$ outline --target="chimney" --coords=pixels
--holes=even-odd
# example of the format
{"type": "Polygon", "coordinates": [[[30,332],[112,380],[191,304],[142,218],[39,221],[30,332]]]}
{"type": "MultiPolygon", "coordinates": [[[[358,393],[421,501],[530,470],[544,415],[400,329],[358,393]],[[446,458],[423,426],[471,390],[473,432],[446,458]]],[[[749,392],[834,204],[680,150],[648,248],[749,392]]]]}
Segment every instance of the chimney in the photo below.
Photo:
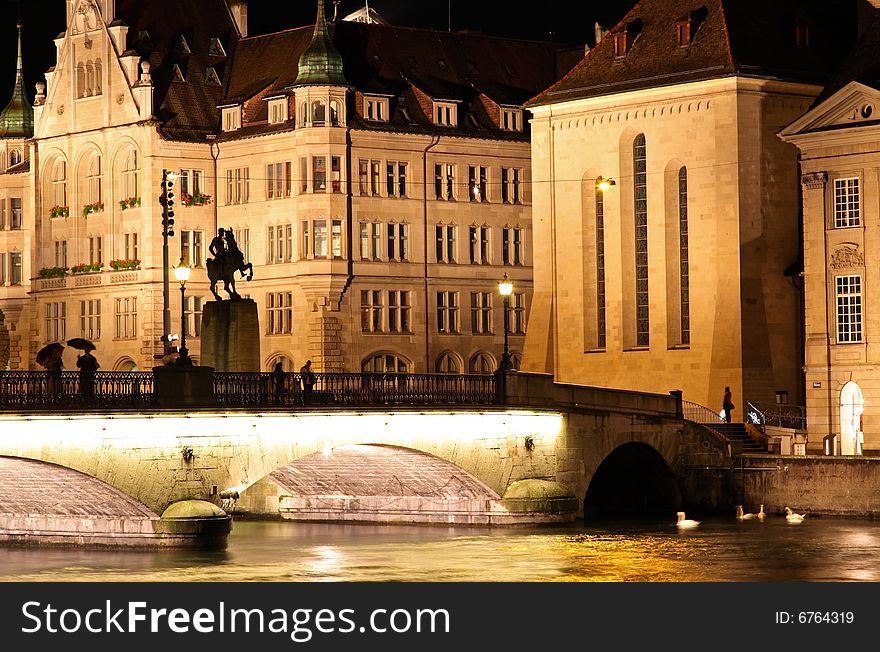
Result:
{"type": "Polygon", "coordinates": [[[876,17],[880,8],[880,0],[857,0],[857,17],[858,37],[861,37],[876,17]]]}
{"type": "Polygon", "coordinates": [[[247,0],[228,0],[228,4],[230,12],[235,22],[241,37],[248,37],[247,0]]]}

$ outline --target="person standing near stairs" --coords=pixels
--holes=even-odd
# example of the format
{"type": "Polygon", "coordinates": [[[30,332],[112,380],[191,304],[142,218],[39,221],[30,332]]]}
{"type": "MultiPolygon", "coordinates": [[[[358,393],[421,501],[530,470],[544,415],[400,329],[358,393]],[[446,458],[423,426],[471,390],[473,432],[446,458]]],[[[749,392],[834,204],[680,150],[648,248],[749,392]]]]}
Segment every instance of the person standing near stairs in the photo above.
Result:
{"type": "Polygon", "coordinates": [[[729,386],[726,386],[723,401],[723,407],[725,422],[729,424],[731,421],[732,415],[731,413],[735,406],[732,402],[732,394],[729,386]]]}

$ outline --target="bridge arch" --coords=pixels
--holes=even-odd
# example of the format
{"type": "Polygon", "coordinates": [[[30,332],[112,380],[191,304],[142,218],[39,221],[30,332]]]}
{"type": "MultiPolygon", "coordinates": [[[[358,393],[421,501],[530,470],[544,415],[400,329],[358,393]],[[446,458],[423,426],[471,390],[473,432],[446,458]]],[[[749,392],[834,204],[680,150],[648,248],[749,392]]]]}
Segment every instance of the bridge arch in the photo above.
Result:
{"type": "Polygon", "coordinates": [[[591,478],[584,500],[584,519],[608,517],[663,516],[679,509],[682,503],[682,494],[673,470],[662,455],[653,447],[641,442],[628,442],[616,448],[604,458],[591,478]]]}

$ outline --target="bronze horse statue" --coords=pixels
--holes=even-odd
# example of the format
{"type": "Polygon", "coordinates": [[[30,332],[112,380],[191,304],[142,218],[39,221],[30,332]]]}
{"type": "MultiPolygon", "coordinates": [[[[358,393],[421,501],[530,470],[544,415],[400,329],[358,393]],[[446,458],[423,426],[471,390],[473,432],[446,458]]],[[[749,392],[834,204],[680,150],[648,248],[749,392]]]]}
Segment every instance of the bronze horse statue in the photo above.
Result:
{"type": "Polygon", "coordinates": [[[212,252],[216,254],[216,258],[208,258],[206,262],[206,268],[209,279],[211,282],[210,289],[218,302],[223,300],[216,290],[216,283],[222,279],[224,285],[224,289],[229,296],[230,301],[242,299],[235,289],[235,272],[238,271],[244,278],[247,271],[247,282],[253,278],[253,265],[249,262],[245,263],[243,254],[238,247],[231,229],[226,230],[220,229],[225,238],[226,250],[218,253],[213,247],[212,252]]]}

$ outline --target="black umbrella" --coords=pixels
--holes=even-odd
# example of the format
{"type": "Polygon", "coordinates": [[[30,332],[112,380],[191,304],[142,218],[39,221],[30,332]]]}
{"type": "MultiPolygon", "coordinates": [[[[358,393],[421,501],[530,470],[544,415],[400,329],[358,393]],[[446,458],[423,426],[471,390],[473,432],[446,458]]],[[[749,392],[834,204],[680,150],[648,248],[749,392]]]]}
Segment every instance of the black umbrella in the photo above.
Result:
{"type": "Polygon", "coordinates": [[[96,349],[95,345],[91,342],[83,338],[72,338],[67,341],[67,344],[73,348],[82,350],[87,351],[96,349]]]}
{"type": "Polygon", "coordinates": [[[36,358],[37,363],[45,367],[47,362],[55,355],[59,355],[63,352],[64,346],[60,343],[56,342],[45,346],[37,353],[36,358]]]}

